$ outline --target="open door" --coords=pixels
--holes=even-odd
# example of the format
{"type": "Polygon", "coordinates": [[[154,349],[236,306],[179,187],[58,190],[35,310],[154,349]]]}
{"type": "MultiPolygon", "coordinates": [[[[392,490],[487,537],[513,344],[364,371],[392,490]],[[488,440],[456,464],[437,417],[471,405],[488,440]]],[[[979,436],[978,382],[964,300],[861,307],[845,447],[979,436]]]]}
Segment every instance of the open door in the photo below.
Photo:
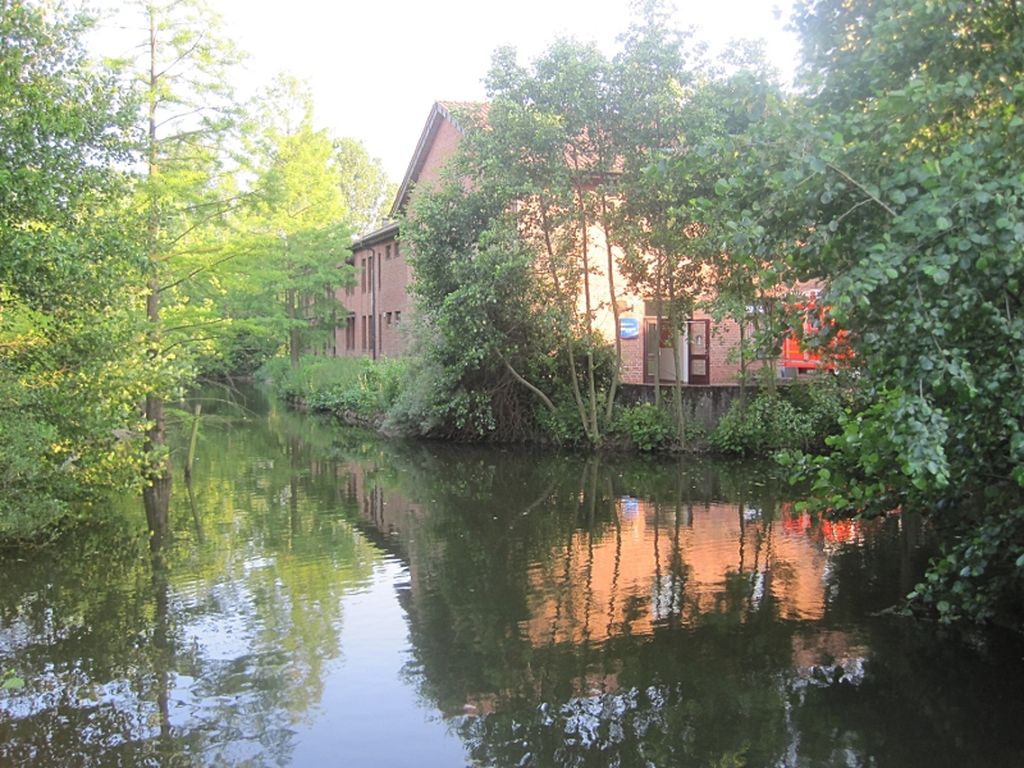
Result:
{"type": "MultiPolygon", "coordinates": [[[[661,383],[666,384],[676,381],[675,359],[672,348],[672,334],[667,320],[662,320],[659,336],[658,322],[653,318],[646,318],[644,340],[645,347],[644,380],[648,383],[654,383],[656,370],[661,383]]],[[[682,369],[678,377],[686,384],[687,378],[687,360],[685,331],[679,334],[679,359],[682,369]]]]}
{"type": "Polygon", "coordinates": [[[688,370],[689,374],[688,383],[696,385],[710,385],[709,337],[710,320],[688,320],[687,325],[687,342],[688,370]]]}

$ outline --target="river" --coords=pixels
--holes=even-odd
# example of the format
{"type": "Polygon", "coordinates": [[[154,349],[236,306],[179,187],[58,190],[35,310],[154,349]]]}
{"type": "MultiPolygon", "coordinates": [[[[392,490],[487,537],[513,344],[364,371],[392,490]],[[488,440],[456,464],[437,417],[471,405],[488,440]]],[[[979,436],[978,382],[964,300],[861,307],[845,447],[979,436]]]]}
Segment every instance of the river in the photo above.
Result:
{"type": "Polygon", "coordinates": [[[293,413],[252,390],[242,398],[207,392],[192,482],[177,468],[168,539],[148,547],[140,503],[129,499],[117,522],[81,531],[52,548],[0,557],[0,766],[711,766],[722,768],[785,766],[1024,766],[1024,644],[994,631],[961,633],[885,612],[915,585],[927,560],[928,532],[918,519],[896,514],[870,523],[830,522],[799,512],[794,490],[769,466],[692,459],[651,459],[389,441],[293,413]]]}

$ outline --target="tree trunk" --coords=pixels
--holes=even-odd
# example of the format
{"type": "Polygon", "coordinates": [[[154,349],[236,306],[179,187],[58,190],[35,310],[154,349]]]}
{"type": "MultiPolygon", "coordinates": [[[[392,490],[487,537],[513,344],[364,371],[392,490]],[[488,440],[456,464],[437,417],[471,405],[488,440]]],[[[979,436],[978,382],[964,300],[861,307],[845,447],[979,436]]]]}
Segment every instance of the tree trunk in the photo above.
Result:
{"type": "Polygon", "coordinates": [[[662,281],[663,258],[659,252],[656,262],[656,269],[654,302],[656,311],[655,328],[656,338],[654,346],[653,372],[654,386],[654,401],[656,406],[660,407],[661,403],[660,347],[661,341],[663,308],[662,281]]]}
{"type": "Polygon", "coordinates": [[[599,444],[601,439],[597,410],[597,399],[595,373],[595,364],[592,346],[593,340],[593,308],[591,296],[589,274],[589,245],[586,210],[586,203],[582,189],[577,187],[577,195],[580,208],[581,222],[581,249],[583,272],[585,311],[585,324],[587,353],[588,418],[592,444],[595,446],[599,444]]]}
{"type": "MultiPolygon", "coordinates": [[[[149,463],[143,497],[149,530],[154,544],[161,542],[166,534],[168,525],[168,513],[172,482],[170,458],[166,448],[166,422],[163,399],[159,391],[146,395],[145,416],[148,422],[144,449],[149,463]]],[[[147,252],[150,274],[147,299],[148,340],[151,354],[154,358],[160,354],[160,288],[157,266],[159,254],[159,211],[155,190],[151,186],[147,230],[147,252]]],[[[150,32],[149,50],[150,56],[148,122],[147,172],[149,181],[153,183],[158,172],[156,97],[159,77],[156,60],[157,45],[155,12],[151,9],[149,14],[150,32]]]]}
{"type": "Polygon", "coordinates": [[[287,307],[290,324],[289,329],[289,348],[291,368],[294,370],[298,368],[300,363],[300,333],[297,315],[298,313],[296,291],[290,288],[287,292],[287,307]]]}
{"type": "Polygon", "coordinates": [[[606,197],[602,194],[601,199],[602,217],[607,259],[607,273],[610,301],[613,314],[615,350],[615,363],[605,411],[605,423],[609,424],[612,418],[615,399],[621,375],[622,361],[622,349],[619,326],[620,322],[620,314],[618,305],[615,278],[614,259],[612,247],[611,230],[606,197]]]}
{"type": "Polygon", "coordinates": [[[677,441],[680,447],[686,448],[685,423],[685,417],[682,402],[682,373],[681,358],[679,349],[680,341],[679,329],[681,321],[677,314],[677,309],[675,300],[674,279],[670,277],[669,282],[670,322],[673,363],[675,371],[673,386],[673,402],[674,418],[677,430],[677,441]]]}
{"type": "MultiPolygon", "coordinates": [[[[575,323],[576,317],[576,310],[572,300],[564,295],[555,262],[555,252],[551,237],[551,225],[547,214],[548,210],[546,202],[542,197],[540,201],[540,218],[547,256],[548,268],[557,300],[563,303],[567,308],[567,314],[575,323]]],[[[589,442],[594,443],[594,438],[591,434],[584,404],[578,381],[578,373],[573,346],[573,337],[571,332],[564,336],[567,340],[566,345],[570,366],[571,389],[576,404],[581,426],[589,442]]]]}
{"type": "Polygon", "coordinates": [[[151,535],[151,547],[158,549],[167,537],[169,528],[169,506],[172,488],[172,476],[169,456],[166,451],[165,420],[163,410],[163,400],[157,395],[149,395],[146,399],[146,415],[151,425],[147,431],[145,449],[152,462],[143,492],[143,498],[148,527],[151,535]]]}
{"type": "Polygon", "coordinates": [[[745,331],[746,318],[745,313],[740,316],[739,325],[739,329],[740,343],[739,347],[740,361],[740,409],[745,411],[747,400],[747,368],[746,364],[747,358],[745,331]]]}

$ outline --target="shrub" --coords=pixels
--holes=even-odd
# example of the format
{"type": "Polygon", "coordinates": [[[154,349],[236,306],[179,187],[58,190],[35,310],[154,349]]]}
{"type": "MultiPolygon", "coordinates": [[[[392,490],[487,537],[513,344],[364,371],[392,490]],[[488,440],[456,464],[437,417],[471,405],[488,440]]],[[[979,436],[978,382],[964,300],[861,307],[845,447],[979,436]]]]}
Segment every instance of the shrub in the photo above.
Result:
{"type": "Polygon", "coordinates": [[[665,410],[651,403],[642,403],[625,408],[618,415],[612,427],[613,432],[627,437],[641,451],[647,452],[667,447],[675,437],[676,431],[671,414],[665,410]]]}
{"type": "Polygon", "coordinates": [[[268,380],[277,395],[287,399],[304,401],[308,403],[315,393],[322,393],[330,391],[342,391],[356,385],[359,378],[369,361],[364,358],[342,358],[307,356],[301,359],[298,368],[293,368],[287,358],[276,357],[266,362],[260,369],[260,377],[268,380]]]}
{"type": "Polygon", "coordinates": [[[542,433],[549,439],[558,445],[572,447],[582,445],[587,441],[575,401],[564,393],[555,403],[555,412],[545,408],[538,409],[536,416],[537,423],[542,433]]]}
{"type": "Polygon", "coordinates": [[[402,360],[385,360],[373,361],[367,358],[345,358],[303,357],[298,368],[292,368],[286,358],[275,358],[262,367],[261,375],[270,381],[276,394],[284,398],[302,402],[312,410],[335,413],[350,413],[369,420],[382,418],[398,399],[406,378],[408,363],[402,360]]]}
{"type": "Polygon", "coordinates": [[[857,396],[858,388],[836,376],[820,376],[810,382],[788,385],[779,389],[780,396],[795,407],[809,422],[811,447],[822,448],[826,437],[839,431],[840,419],[848,407],[853,403],[857,396]]]}
{"type": "Polygon", "coordinates": [[[785,448],[803,448],[814,436],[812,419],[778,394],[762,393],[744,407],[738,400],[733,404],[710,435],[709,442],[716,449],[722,452],[743,455],[764,454],[785,448]]]}

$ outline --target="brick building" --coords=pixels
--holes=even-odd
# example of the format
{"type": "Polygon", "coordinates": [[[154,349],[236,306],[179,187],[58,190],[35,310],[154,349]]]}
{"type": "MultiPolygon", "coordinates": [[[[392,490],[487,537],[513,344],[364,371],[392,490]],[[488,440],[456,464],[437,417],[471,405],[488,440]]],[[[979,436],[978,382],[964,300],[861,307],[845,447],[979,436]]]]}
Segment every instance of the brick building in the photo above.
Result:
{"type": "MultiPolygon", "coordinates": [[[[432,188],[439,183],[444,165],[457,149],[463,131],[451,111],[469,108],[483,111],[487,106],[436,102],[432,107],[385,225],[353,242],[351,262],[358,272],[355,286],[338,291],[338,298],[348,312],[346,323],[336,331],[335,355],[344,356],[368,356],[375,359],[406,354],[410,341],[405,331],[415,308],[408,290],[412,275],[399,239],[399,225],[393,220],[404,211],[417,187],[432,188]]],[[[617,277],[617,301],[620,311],[619,333],[622,351],[622,381],[626,384],[653,384],[656,370],[663,384],[673,383],[677,377],[671,343],[664,326],[658,334],[658,318],[652,301],[622,291],[625,281],[617,277]]],[[[732,352],[740,342],[740,327],[733,321],[716,322],[700,311],[688,320],[680,342],[681,380],[689,386],[735,384],[739,375],[739,364],[732,352]]],[[[596,265],[590,280],[594,325],[612,343],[616,330],[606,276],[596,265]]],[[[607,253],[601,232],[595,227],[589,234],[590,264],[607,265],[607,253]]]]}
{"type": "Polygon", "coordinates": [[[399,225],[394,219],[403,213],[415,189],[422,186],[429,189],[439,183],[443,166],[456,150],[462,131],[451,114],[452,104],[438,102],[433,105],[385,224],[380,228],[361,237],[353,243],[351,262],[355,267],[357,278],[354,286],[339,290],[337,297],[348,312],[346,323],[336,331],[335,354],[339,356],[368,356],[374,359],[399,356],[405,353],[409,342],[405,331],[414,308],[408,289],[412,274],[399,240],[399,225]]]}

